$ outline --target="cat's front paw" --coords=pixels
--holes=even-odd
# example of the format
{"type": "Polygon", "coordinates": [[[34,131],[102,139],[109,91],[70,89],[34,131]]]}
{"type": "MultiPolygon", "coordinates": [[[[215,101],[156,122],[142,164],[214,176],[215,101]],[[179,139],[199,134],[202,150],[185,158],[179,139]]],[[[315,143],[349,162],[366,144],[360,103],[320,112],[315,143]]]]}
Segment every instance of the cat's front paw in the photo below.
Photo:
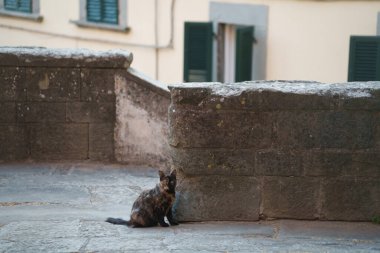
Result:
{"type": "Polygon", "coordinates": [[[170,225],[165,222],[159,224],[163,227],[170,227],[168,226],[170,225]]]}
{"type": "Polygon", "coordinates": [[[180,224],[176,221],[169,221],[170,225],[175,226],[180,224]]]}

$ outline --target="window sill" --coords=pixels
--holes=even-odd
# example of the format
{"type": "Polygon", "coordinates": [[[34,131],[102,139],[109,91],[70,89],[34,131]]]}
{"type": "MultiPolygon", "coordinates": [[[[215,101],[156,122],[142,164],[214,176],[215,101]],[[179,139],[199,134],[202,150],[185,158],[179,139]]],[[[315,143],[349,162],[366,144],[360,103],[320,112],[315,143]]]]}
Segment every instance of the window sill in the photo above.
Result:
{"type": "Polygon", "coordinates": [[[130,28],[126,26],[116,25],[101,23],[90,22],[86,21],[78,20],[70,20],[70,23],[73,23],[80,27],[87,28],[91,28],[104,30],[108,30],[120,32],[127,32],[131,29],[130,28]]]}
{"type": "Polygon", "coordinates": [[[0,16],[16,18],[25,19],[32,21],[38,22],[42,22],[44,17],[37,13],[27,13],[12,11],[7,10],[3,9],[0,9],[0,16]]]}

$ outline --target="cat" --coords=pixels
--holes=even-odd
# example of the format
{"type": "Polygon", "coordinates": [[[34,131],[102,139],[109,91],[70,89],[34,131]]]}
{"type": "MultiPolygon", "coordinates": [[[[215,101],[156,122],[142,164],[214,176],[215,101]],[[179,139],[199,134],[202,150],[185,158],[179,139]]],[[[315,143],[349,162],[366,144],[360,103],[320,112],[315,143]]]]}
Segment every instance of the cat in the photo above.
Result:
{"type": "Polygon", "coordinates": [[[106,222],[118,225],[126,225],[130,227],[150,227],[155,226],[159,223],[161,227],[166,227],[170,226],[164,221],[165,215],[171,225],[178,225],[178,222],[173,218],[172,207],[175,200],[176,176],[176,170],[172,170],[168,176],[163,171],[159,170],[160,182],[152,189],[143,191],[135,201],[133,204],[129,221],[118,218],[107,218],[106,222]]]}

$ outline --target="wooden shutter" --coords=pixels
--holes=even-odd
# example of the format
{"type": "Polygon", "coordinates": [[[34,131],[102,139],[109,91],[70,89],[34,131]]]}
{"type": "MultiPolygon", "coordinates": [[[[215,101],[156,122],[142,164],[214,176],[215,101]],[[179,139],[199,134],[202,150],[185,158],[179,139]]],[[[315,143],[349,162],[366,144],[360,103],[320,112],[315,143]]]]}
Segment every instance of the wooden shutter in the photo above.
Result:
{"type": "Polygon", "coordinates": [[[17,11],[21,12],[32,13],[32,0],[4,0],[4,8],[7,10],[17,11]]]}
{"type": "Polygon", "coordinates": [[[351,36],[350,41],[349,64],[348,81],[380,81],[380,37],[374,36],[351,36]]]}
{"type": "Polygon", "coordinates": [[[118,24],[118,0],[87,0],[87,20],[93,22],[97,22],[113,24],[118,24]]]}
{"type": "Polygon", "coordinates": [[[108,23],[114,24],[118,24],[118,0],[103,0],[103,8],[102,10],[103,22],[108,23]]]}
{"type": "Polygon", "coordinates": [[[185,22],[185,29],[184,52],[184,81],[189,82],[207,82],[212,80],[212,42],[213,34],[212,23],[203,23],[185,22]]]}
{"type": "Polygon", "coordinates": [[[235,81],[238,82],[244,81],[248,81],[252,79],[252,60],[253,44],[254,38],[253,40],[254,27],[248,26],[236,26],[236,46],[235,77],[235,81]]]}

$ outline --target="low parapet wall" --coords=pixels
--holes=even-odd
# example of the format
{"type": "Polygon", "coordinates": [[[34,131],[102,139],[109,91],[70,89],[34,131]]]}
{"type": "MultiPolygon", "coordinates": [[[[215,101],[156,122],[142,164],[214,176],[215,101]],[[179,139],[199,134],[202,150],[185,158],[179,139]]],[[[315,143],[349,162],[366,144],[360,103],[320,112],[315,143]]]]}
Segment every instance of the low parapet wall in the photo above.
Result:
{"type": "Polygon", "coordinates": [[[275,82],[252,82],[236,84],[202,83],[185,84],[170,87],[172,100],[169,112],[170,143],[173,165],[179,172],[177,215],[180,220],[187,221],[218,220],[257,220],[261,218],[277,218],[339,220],[369,220],[374,216],[380,214],[380,82],[331,84],[325,84],[309,82],[275,82]]]}
{"type": "Polygon", "coordinates": [[[70,160],[116,161],[140,165],[164,166],[168,163],[167,124],[167,110],[170,99],[169,91],[155,82],[144,77],[136,71],[129,68],[132,61],[132,54],[126,51],[118,50],[102,51],[102,52],[80,49],[13,48],[0,48],[0,162],[32,160],[36,161],[47,160],[70,160]]]}

